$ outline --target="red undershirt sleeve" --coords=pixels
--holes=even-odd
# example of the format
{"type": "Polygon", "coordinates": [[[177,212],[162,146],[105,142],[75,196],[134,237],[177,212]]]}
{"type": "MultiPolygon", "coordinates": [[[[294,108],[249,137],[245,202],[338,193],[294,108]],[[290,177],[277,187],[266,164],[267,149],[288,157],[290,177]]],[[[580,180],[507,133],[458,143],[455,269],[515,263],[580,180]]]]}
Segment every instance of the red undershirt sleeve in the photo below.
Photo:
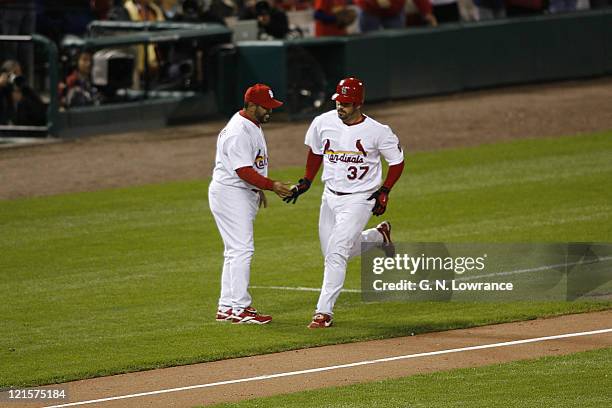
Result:
{"type": "Polygon", "coordinates": [[[386,178],[382,185],[390,190],[400,177],[403,171],[404,167],[404,162],[395,165],[389,166],[386,178]]]}
{"type": "Polygon", "coordinates": [[[266,177],[261,175],[255,171],[252,167],[243,167],[235,170],[237,174],[241,179],[257,188],[264,190],[273,190],[273,185],[274,181],[266,177]]]}
{"type": "Polygon", "coordinates": [[[304,178],[305,178],[312,182],[316,176],[319,170],[323,160],[323,155],[318,155],[314,153],[311,148],[308,153],[308,157],[307,158],[305,174],[304,178]]]}

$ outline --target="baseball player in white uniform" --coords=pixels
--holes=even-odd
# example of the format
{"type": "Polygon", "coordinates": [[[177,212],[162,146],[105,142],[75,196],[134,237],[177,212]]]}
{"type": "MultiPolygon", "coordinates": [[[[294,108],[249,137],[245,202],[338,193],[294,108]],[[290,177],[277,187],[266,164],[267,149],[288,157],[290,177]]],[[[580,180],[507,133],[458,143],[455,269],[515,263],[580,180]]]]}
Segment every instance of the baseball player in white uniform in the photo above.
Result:
{"type": "Polygon", "coordinates": [[[361,80],[350,77],[340,81],[332,98],[336,103],[336,109],[315,117],[306,134],[305,143],[309,148],[305,175],[293,189],[293,194],[283,200],[295,203],[299,196],[308,190],[322,163],[323,167],[322,181],[325,185],[320,211],[319,232],[321,247],[324,257],[324,272],[322,288],[314,316],[308,328],[327,328],[333,324],[333,308],[345,281],[347,262],[350,258],[361,254],[361,242],[385,246],[391,246],[391,225],[385,220],[374,228],[363,231],[372,214],[379,216],[385,212],[390,191],[401,175],[404,165],[403,151],[397,137],[390,128],[361,113],[364,100],[364,86],[361,80]],[[387,176],[381,187],[382,175],[381,154],[390,165],[387,176]]]}
{"type": "Polygon", "coordinates": [[[221,290],[216,317],[216,321],[239,323],[266,324],[272,320],[271,316],[262,314],[252,307],[252,299],[248,291],[250,276],[250,265],[254,250],[253,222],[260,206],[266,206],[263,190],[272,190],[282,198],[291,195],[290,186],[267,178],[268,160],[267,145],[260,125],[269,121],[272,110],[281,106],[282,102],[274,99],[272,91],[267,85],[257,84],[247,89],[244,99],[244,109],[236,113],[218,135],[215,163],[212,180],[209,189],[209,205],[224,244],[224,259],[221,282],[221,290]]]}

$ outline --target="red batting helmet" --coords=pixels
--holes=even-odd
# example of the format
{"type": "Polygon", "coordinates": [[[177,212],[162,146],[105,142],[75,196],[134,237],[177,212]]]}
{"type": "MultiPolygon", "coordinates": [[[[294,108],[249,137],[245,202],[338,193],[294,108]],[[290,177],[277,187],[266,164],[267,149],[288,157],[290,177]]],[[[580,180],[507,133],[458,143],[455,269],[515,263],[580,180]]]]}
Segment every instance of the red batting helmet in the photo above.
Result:
{"type": "Polygon", "coordinates": [[[336,87],[336,92],[331,99],[342,103],[354,103],[359,105],[363,104],[364,100],[364,86],[363,82],[359,79],[353,77],[349,77],[341,80],[336,87]]]}

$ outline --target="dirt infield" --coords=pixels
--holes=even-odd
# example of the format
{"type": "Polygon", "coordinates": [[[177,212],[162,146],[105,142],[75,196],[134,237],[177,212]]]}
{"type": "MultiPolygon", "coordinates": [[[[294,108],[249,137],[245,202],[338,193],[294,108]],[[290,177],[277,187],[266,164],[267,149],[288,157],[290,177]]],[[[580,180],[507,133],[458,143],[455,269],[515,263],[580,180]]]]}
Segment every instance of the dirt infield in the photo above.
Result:
{"type": "MultiPolygon", "coordinates": [[[[381,122],[389,124],[399,136],[407,152],[486,143],[516,138],[564,135],[612,129],[612,77],[596,80],[518,87],[441,97],[380,104],[366,107],[365,112],[381,122]]],[[[0,149],[0,199],[5,199],[104,189],[178,180],[202,179],[210,176],[214,159],[216,136],[225,121],[215,121],[203,124],[163,129],[157,131],[114,135],[31,147],[0,149]]],[[[309,122],[291,123],[271,123],[264,128],[268,143],[271,168],[303,164],[305,159],[303,140],[309,122]]]]}
{"type": "MultiPolygon", "coordinates": [[[[599,312],[457,330],[406,337],[322,347],[134,373],[74,382],[63,384],[71,399],[63,404],[99,400],[94,405],[80,404],[75,406],[93,406],[105,408],[148,407],[188,407],[241,400],[320,388],[353,384],[465,367],[474,367],[546,356],[561,355],[601,348],[612,347],[612,332],[565,338],[556,338],[516,344],[498,344],[536,338],[608,329],[612,329],[612,311],[599,312]],[[367,364],[360,362],[399,356],[404,358],[367,364]],[[489,344],[488,348],[472,350],[455,350],[489,344]],[[264,379],[255,377],[277,374],[277,377],[264,379]],[[301,370],[311,370],[304,374],[301,370]]],[[[227,322],[228,330],[232,330],[233,326],[227,322]]],[[[22,407],[36,405],[17,404],[22,407]]],[[[295,330],[308,330],[302,327],[295,330]]]]}

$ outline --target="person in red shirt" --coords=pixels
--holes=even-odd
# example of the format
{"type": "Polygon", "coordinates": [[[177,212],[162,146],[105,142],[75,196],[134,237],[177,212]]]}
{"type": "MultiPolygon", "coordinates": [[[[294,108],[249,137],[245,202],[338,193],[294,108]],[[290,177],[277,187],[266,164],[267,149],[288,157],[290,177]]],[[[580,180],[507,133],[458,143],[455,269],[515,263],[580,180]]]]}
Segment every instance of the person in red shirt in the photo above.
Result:
{"type": "Polygon", "coordinates": [[[405,18],[404,9],[406,0],[356,0],[355,3],[360,7],[359,24],[361,32],[376,31],[374,30],[385,29],[404,28],[405,24],[405,18]]]}
{"type": "Polygon", "coordinates": [[[315,0],[314,4],[315,14],[314,12],[315,26],[315,36],[340,36],[347,35],[347,31],[346,27],[352,23],[355,19],[356,15],[352,9],[347,8],[346,4],[346,0],[315,0]]]}

